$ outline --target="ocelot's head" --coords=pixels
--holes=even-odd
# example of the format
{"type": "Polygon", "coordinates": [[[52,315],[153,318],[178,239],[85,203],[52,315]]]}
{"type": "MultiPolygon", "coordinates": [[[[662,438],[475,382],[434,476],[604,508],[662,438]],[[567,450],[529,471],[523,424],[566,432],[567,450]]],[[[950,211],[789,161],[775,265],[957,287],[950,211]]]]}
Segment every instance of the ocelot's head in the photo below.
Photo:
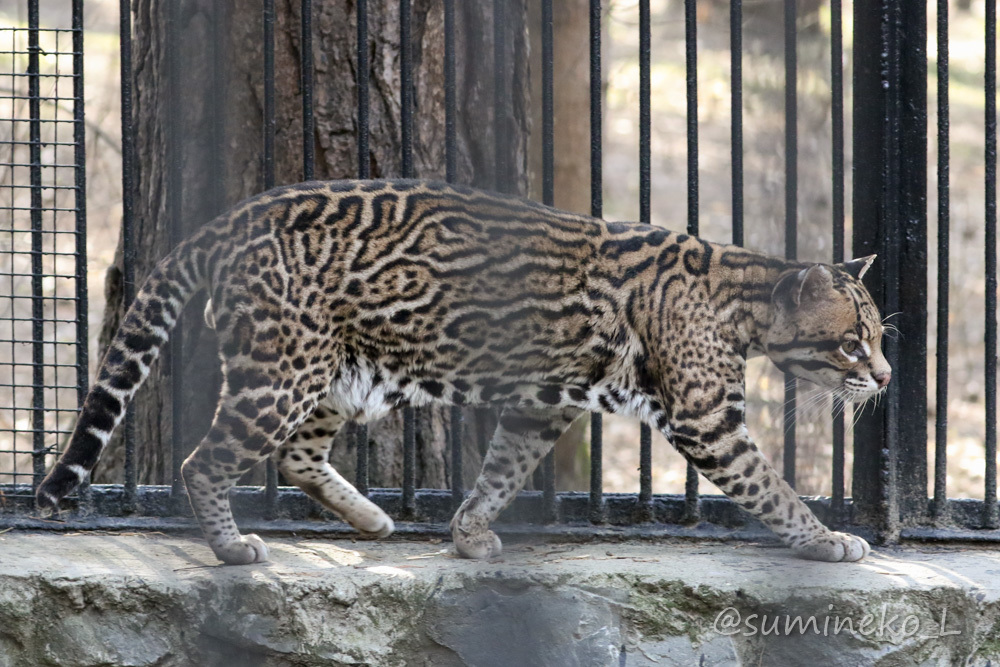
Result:
{"type": "Polygon", "coordinates": [[[791,270],[781,275],[772,292],[773,320],[764,342],[767,356],[782,370],[831,390],[844,401],[862,402],[884,390],[891,378],[891,369],[881,350],[884,327],[878,311],[861,279],[875,259],[874,255],[834,266],[815,264],[806,268],[791,270]]]}

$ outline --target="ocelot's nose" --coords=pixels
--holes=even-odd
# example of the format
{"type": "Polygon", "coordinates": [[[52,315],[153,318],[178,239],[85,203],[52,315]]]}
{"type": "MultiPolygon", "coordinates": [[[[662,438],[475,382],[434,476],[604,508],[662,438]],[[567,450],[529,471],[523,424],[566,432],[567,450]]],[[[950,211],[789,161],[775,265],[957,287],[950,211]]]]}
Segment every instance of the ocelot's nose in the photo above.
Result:
{"type": "Polygon", "coordinates": [[[891,379],[891,371],[883,371],[881,372],[873,373],[873,378],[880,388],[887,386],[891,379]]]}

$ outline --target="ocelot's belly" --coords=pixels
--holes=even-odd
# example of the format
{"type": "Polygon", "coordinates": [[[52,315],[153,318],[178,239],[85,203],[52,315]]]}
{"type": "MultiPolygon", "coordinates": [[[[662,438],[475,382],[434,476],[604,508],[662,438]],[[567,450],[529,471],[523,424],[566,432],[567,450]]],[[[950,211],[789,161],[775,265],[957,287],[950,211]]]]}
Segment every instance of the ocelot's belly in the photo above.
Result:
{"type": "Polygon", "coordinates": [[[353,364],[342,366],[335,375],[329,392],[319,404],[352,420],[363,423],[378,420],[393,410],[408,406],[417,407],[433,404],[466,405],[508,404],[541,409],[571,407],[592,411],[599,410],[644,419],[662,406],[652,405],[645,395],[608,377],[594,384],[581,377],[560,377],[551,375],[541,378],[530,374],[516,375],[458,375],[429,371],[425,373],[409,371],[390,370],[382,365],[362,359],[353,364]]]}
{"type": "Polygon", "coordinates": [[[546,382],[527,376],[520,377],[510,374],[459,375],[430,371],[423,373],[392,370],[368,360],[360,359],[356,363],[341,366],[336,373],[326,396],[321,400],[320,404],[348,418],[362,423],[379,419],[392,410],[407,406],[417,407],[432,404],[475,405],[515,403],[560,405],[571,399],[561,389],[565,387],[577,387],[577,393],[582,396],[578,378],[551,378],[546,382]]]}

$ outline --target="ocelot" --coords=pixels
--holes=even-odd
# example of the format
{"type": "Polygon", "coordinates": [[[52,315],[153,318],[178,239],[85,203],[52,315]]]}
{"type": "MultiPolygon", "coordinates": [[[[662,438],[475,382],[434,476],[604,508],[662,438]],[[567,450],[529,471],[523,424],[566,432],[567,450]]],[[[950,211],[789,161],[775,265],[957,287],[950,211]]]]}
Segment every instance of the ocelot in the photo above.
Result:
{"type": "Polygon", "coordinates": [[[582,411],[602,411],[636,418],[658,430],[713,483],[772,530],[801,557],[826,561],[858,561],[870,551],[864,539],[825,528],[755,448],[745,425],[744,375],[746,357],[764,353],[781,369],[818,384],[846,401],[865,401],[886,388],[891,370],[880,350],[883,323],[861,279],[875,257],[834,265],[793,262],[644,225],[606,222],[518,199],[426,180],[313,182],[281,187],[247,200],[206,225],[160,261],[139,292],[103,360],[65,452],[37,490],[37,504],[47,511],[86,479],[190,297],[204,287],[212,298],[206,319],[218,332],[224,380],[212,427],[182,467],[190,502],[213,551],[226,564],[266,561],[268,550],[257,535],[239,535],[227,494],[245,472],[272,454],[285,477],[364,534],[383,538],[395,529],[391,519],[335,471],[327,460],[333,436],[346,420],[371,421],[400,406],[496,404],[504,408],[480,475],[451,524],[455,546],[463,557],[481,558],[499,555],[502,543],[488,527],[514,497],[559,436],[582,411]]]}

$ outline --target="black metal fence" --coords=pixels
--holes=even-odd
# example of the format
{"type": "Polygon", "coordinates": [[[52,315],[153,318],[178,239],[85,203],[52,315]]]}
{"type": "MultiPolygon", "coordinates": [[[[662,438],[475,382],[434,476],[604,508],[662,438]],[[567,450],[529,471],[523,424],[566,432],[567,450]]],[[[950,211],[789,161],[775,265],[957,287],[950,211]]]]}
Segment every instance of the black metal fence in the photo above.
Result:
{"type": "MultiPolygon", "coordinates": [[[[838,405],[833,416],[833,472],[830,496],[809,501],[829,524],[849,524],[884,541],[953,538],[990,540],[999,538],[996,487],[996,0],[987,0],[985,30],[986,283],[985,320],[986,467],[983,500],[948,500],[946,486],[949,245],[948,1],[939,0],[937,12],[938,267],[936,412],[933,498],[929,497],[927,443],[927,9],[907,0],[880,0],[853,5],[853,255],[880,254],[868,284],[884,313],[898,313],[899,336],[884,343],[895,377],[881,406],[860,418],[855,430],[852,498],[845,498],[845,420],[838,405]]],[[[0,524],[48,528],[185,524],[179,443],[175,443],[171,485],[138,486],[132,417],[126,418],[124,484],[93,486],[80,493],[79,512],[60,524],[32,519],[31,489],[64,442],[87,386],[87,359],[81,3],[74,0],[71,29],[39,29],[37,0],[29,0],[29,26],[0,29],[0,82],[9,77],[11,89],[0,94],[0,127],[10,124],[0,139],[3,211],[10,211],[0,231],[9,238],[0,275],[4,353],[0,429],[0,524]]],[[[638,494],[605,494],[603,488],[602,416],[590,417],[590,493],[556,493],[552,455],[543,464],[541,492],[523,492],[505,519],[533,524],[531,530],[571,532],[664,532],[707,535],[760,533],[760,529],[723,498],[699,495],[697,474],[689,465],[684,495],[653,495],[650,428],[641,427],[638,494]]],[[[357,446],[356,485],[411,530],[440,530],[465,492],[459,441],[451,442],[451,490],[415,489],[415,429],[412,409],[404,417],[403,485],[398,489],[369,489],[367,446],[357,446]]],[[[845,258],[845,171],[843,18],[841,0],[830,0],[832,262],[845,258]]],[[[234,507],[259,530],[341,531],[341,523],[308,523],[320,510],[298,491],[281,487],[272,463],[263,488],[239,487],[234,493],[234,507]]],[[[796,1],[784,0],[785,146],[785,250],[794,259],[798,250],[796,1]]],[[[730,1],[732,242],[744,243],[742,1],[730,1]]],[[[126,259],[135,252],[132,226],[135,164],[130,6],[121,0],[123,243],[126,259]]],[[[697,26],[697,0],[684,0],[687,121],[687,230],[699,233],[697,26]]],[[[640,221],[651,221],[650,0],[638,0],[640,221]]],[[[591,213],[602,216],[602,4],[589,1],[591,213]]],[[[554,202],[553,0],[540,0],[541,70],[542,199],[554,202]]],[[[410,0],[399,0],[402,177],[413,177],[414,86],[410,0]]],[[[263,188],[274,186],[276,95],[274,39],[274,0],[262,0],[264,101],[263,188]]],[[[358,178],[369,177],[369,67],[367,2],[356,0],[358,178]]],[[[312,2],[301,0],[302,172],[308,180],[314,174],[312,2]]],[[[449,181],[456,175],[455,0],[444,0],[446,172],[449,181]]],[[[502,94],[508,5],[494,0],[496,118],[507,118],[508,95],[502,94]]],[[[785,378],[784,476],[796,484],[796,381],[785,378]]],[[[175,152],[168,161],[168,216],[178,210],[180,161],[175,152]]],[[[166,30],[170,68],[177,69],[177,4],[171,2],[166,30]]],[[[509,165],[497,164],[497,190],[505,190],[509,165]]],[[[125,262],[126,303],[133,297],[134,278],[125,262]]],[[[509,139],[501,122],[494,133],[498,147],[509,139]]],[[[166,123],[177,132],[176,104],[166,123]]],[[[358,426],[358,442],[367,443],[366,427],[358,426]]],[[[453,408],[451,418],[457,426],[463,413],[453,408]]]]}
{"type": "Polygon", "coordinates": [[[38,3],[28,3],[27,26],[0,26],[0,246],[0,396],[0,476],[7,496],[15,495],[13,490],[39,483],[60,444],[72,430],[77,410],[86,393],[88,383],[86,237],[82,25],[82,2],[73,2],[72,25],[64,29],[39,27],[38,3]]]}

